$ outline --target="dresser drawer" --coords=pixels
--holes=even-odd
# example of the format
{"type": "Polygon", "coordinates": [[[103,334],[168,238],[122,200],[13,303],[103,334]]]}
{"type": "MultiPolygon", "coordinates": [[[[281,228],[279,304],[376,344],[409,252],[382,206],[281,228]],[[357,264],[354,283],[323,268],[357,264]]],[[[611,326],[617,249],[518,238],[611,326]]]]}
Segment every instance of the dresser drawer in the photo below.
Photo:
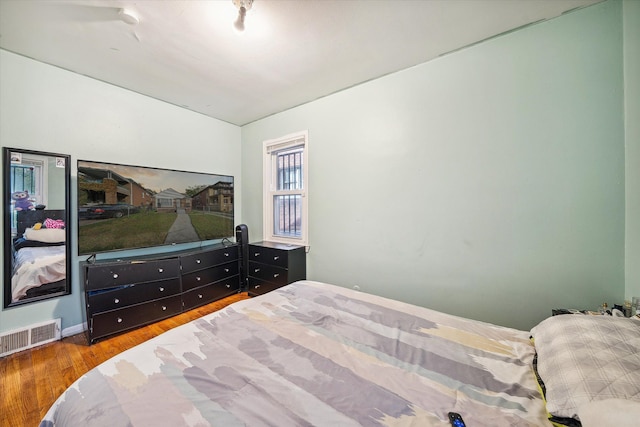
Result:
{"type": "Polygon", "coordinates": [[[224,248],[207,251],[180,257],[180,261],[182,268],[182,273],[184,274],[199,270],[204,268],[238,260],[238,246],[235,245],[224,248]]]}
{"type": "Polygon", "coordinates": [[[249,262],[248,269],[248,276],[256,278],[261,280],[283,285],[288,283],[288,270],[286,269],[270,265],[262,264],[254,262],[249,262]]]}
{"type": "Polygon", "coordinates": [[[235,276],[238,275],[238,262],[232,262],[230,263],[224,264],[183,275],[182,280],[182,291],[184,291],[209,284],[231,276],[235,276]]]}
{"type": "Polygon", "coordinates": [[[288,265],[288,251],[256,245],[249,245],[249,249],[248,260],[265,264],[278,266],[286,269],[288,265]]]}
{"type": "Polygon", "coordinates": [[[92,330],[91,336],[94,340],[101,337],[117,332],[140,326],[149,323],[171,316],[181,312],[182,302],[180,295],[176,295],[171,297],[161,299],[116,310],[96,314],[91,317],[89,326],[92,330]]]}
{"type": "Polygon", "coordinates": [[[173,278],[171,279],[155,282],[149,282],[129,285],[98,291],[92,291],[88,293],[88,299],[87,308],[93,313],[112,310],[132,305],[159,298],[175,295],[180,293],[180,278],[173,278]]]}
{"type": "Polygon", "coordinates": [[[251,277],[250,276],[248,284],[248,293],[250,296],[254,296],[263,294],[279,288],[286,285],[288,283],[274,283],[251,277]]]}
{"type": "Polygon", "coordinates": [[[237,276],[235,276],[224,280],[185,292],[182,296],[184,310],[189,310],[227,296],[235,294],[239,291],[239,281],[237,276]]]}
{"type": "Polygon", "coordinates": [[[97,265],[87,266],[85,285],[86,290],[92,290],[115,287],[135,283],[153,281],[179,277],[180,273],[180,261],[176,258],[163,260],[132,262],[126,263],[97,265]]]}

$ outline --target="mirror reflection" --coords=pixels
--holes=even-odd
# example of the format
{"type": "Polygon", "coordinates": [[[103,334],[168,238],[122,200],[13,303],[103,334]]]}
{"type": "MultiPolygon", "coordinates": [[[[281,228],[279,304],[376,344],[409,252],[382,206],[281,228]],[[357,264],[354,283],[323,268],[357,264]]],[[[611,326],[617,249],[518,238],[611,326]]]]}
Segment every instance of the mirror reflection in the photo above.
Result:
{"type": "Polygon", "coordinates": [[[70,256],[69,203],[70,157],[66,155],[9,148],[4,148],[3,188],[4,210],[4,307],[23,304],[70,293],[70,275],[69,262],[70,256]]]}

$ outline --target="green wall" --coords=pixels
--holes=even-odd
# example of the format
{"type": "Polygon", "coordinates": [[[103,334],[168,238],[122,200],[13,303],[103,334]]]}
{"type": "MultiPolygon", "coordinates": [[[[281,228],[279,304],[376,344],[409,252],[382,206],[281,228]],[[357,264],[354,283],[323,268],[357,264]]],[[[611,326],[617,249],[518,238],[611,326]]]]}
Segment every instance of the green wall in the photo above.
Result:
{"type": "Polygon", "coordinates": [[[633,296],[640,296],[640,1],[632,0],[625,0],[623,4],[625,99],[625,134],[626,150],[625,154],[626,166],[626,247],[625,251],[626,281],[626,298],[629,299],[633,296]]]}
{"type": "MultiPolygon", "coordinates": [[[[241,168],[240,128],[181,108],[5,51],[0,49],[0,143],[4,146],[71,155],[72,251],[72,295],[7,309],[0,309],[0,332],[11,330],[60,317],[63,329],[72,328],[80,332],[84,320],[82,290],[79,280],[78,265],[85,257],[77,257],[75,200],[76,190],[76,167],[78,159],[130,164],[202,172],[209,172],[235,176],[236,203],[235,207],[236,223],[241,222],[241,168]]],[[[103,258],[125,256],[127,252],[98,256],[103,258]]],[[[3,267],[0,262],[0,278],[3,267]]]]}
{"type": "MultiPolygon", "coordinates": [[[[486,321],[526,329],[549,315],[553,307],[596,308],[602,301],[621,302],[625,295],[625,181],[623,86],[622,3],[609,1],[513,32],[244,126],[242,132],[243,205],[262,207],[261,141],[305,129],[309,130],[310,251],[308,255],[308,277],[368,292],[486,321]]],[[[252,241],[262,238],[261,209],[247,209],[243,214],[252,241]]]]}
{"type": "MultiPolygon", "coordinates": [[[[308,128],[310,140],[310,251],[308,255],[308,278],[326,281],[478,319],[526,329],[550,314],[551,307],[595,307],[603,301],[613,302],[640,293],[640,145],[638,111],[640,2],[611,0],[473,46],[401,72],[378,79],[248,125],[241,128],[69,72],[0,50],[0,138],[3,146],[66,153],[72,155],[72,188],[75,184],[75,161],[79,158],[227,174],[236,176],[236,222],[249,224],[251,241],[262,239],[262,141],[308,128]],[[164,148],[179,143],[183,156],[164,148]]],[[[0,311],[0,332],[62,316],[63,328],[78,327],[84,319],[73,237],[73,295],[0,311]]]]}
{"type": "Polygon", "coordinates": [[[56,166],[56,157],[51,157],[48,161],[48,174],[47,178],[49,197],[47,208],[50,209],[65,209],[66,194],[65,193],[65,169],[56,166]]]}

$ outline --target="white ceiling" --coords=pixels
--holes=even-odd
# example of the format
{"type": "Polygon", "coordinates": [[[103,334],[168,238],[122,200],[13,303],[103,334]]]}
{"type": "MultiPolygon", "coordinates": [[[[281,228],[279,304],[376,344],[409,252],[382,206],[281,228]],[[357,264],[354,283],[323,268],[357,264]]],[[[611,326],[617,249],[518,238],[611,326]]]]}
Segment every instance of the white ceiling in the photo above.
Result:
{"type": "Polygon", "coordinates": [[[555,17],[568,10],[596,3],[602,0],[255,0],[246,18],[246,31],[239,35],[232,27],[238,11],[231,0],[95,0],[0,0],[0,48],[159,99],[237,125],[242,125],[361,83],[429,60],[446,53],[527,24],[555,17]],[[131,9],[139,18],[138,25],[130,25],[120,20],[119,8],[131,9]]]}

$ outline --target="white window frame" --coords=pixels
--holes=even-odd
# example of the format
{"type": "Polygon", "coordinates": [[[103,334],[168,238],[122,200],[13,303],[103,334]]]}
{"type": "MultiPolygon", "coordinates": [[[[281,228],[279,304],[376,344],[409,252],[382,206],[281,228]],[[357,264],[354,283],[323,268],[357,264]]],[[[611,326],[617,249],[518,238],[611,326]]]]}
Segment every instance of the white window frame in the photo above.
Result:
{"type": "Polygon", "coordinates": [[[309,186],[308,175],[309,164],[308,149],[308,130],[291,134],[275,139],[263,141],[263,240],[289,244],[294,244],[309,247],[308,234],[309,227],[308,218],[308,190],[309,186]],[[274,231],[274,198],[278,195],[300,195],[302,202],[301,232],[299,237],[293,237],[276,235],[274,231]],[[303,188],[295,190],[277,190],[277,166],[276,162],[278,153],[296,147],[302,147],[303,153],[303,164],[302,168],[303,180],[303,188]]]}
{"type": "MultiPolygon", "coordinates": [[[[41,204],[46,206],[48,203],[48,180],[43,178],[48,176],[48,165],[47,158],[42,156],[31,154],[23,154],[18,164],[22,166],[31,166],[34,170],[34,182],[35,192],[29,192],[30,199],[34,200],[33,205],[41,204]]],[[[17,214],[12,205],[11,210],[12,219],[11,222],[11,232],[14,237],[17,231],[16,225],[17,223],[17,214]]],[[[24,190],[19,188],[11,188],[11,193],[24,190]]],[[[12,182],[7,185],[14,185],[12,182]]]]}

